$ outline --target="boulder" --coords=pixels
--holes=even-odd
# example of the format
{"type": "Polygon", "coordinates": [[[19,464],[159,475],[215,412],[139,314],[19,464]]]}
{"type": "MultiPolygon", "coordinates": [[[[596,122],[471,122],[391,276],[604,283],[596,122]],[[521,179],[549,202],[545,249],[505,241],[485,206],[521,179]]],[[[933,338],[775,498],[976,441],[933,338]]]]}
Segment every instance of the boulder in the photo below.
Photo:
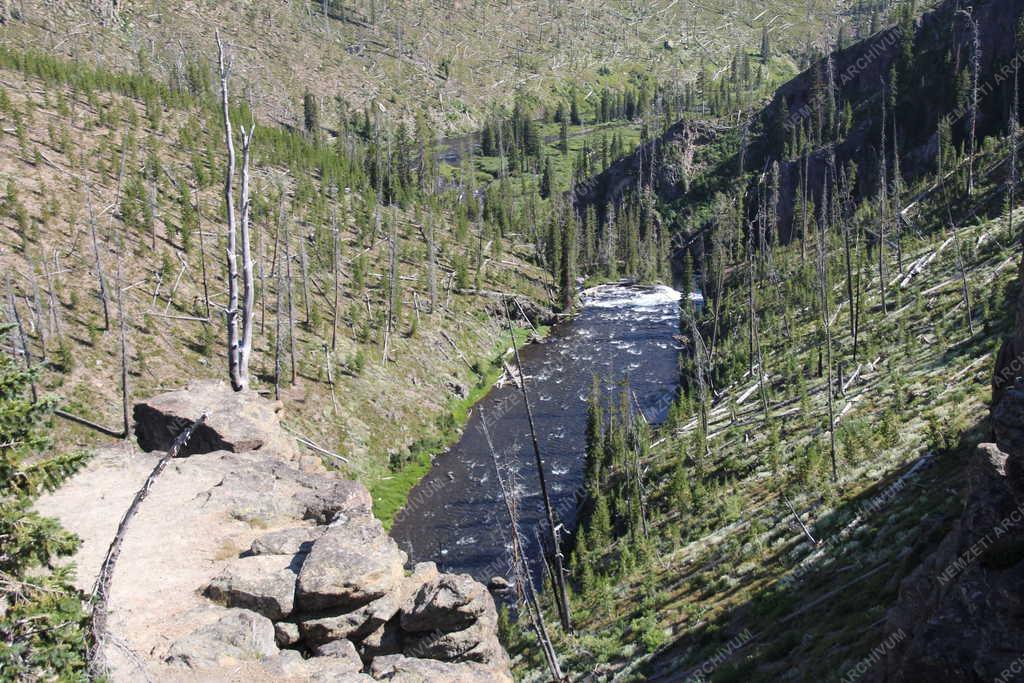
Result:
{"type": "Polygon", "coordinates": [[[429,633],[405,634],[402,641],[402,651],[406,656],[441,660],[451,662],[475,662],[508,668],[509,661],[497,638],[496,620],[487,616],[480,619],[465,629],[447,632],[437,631],[429,633]]]}
{"type": "Polygon", "coordinates": [[[484,586],[466,574],[442,574],[435,579],[424,584],[409,603],[402,608],[401,623],[403,630],[410,632],[452,631],[464,629],[472,624],[485,613],[496,614],[493,599],[484,586]]]}
{"type": "Polygon", "coordinates": [[[371,675],[375,681],[391,681],[395,683],[437,683],[442,681],[446,683],[512,683],[512,678],[508,671],[472,663],[456,664],[427,659],[412,658],[401,655],[390,655],[375,658],[371,665],[371,675]]]}
{"type": "Polygon", "coordinates": [[[404,576],[403,567],[407,556],[385,532],[379,520],[369,518],[334,524],[315,542],[299,573],[296,596],[298,607],[305,612],[313,612],[354,610],[386,595],[398,586],[404,576]]]}
{"type": "MultiPolygon", "coordinates": [[[[374,683],[370,676],[352,670],[350,662],[342,658],[320,657],[305,659],[295,650],[283,650],[278,655],[267,660],[261,668],[268,680],[279,681],[290,681],[334,683],[374,683]]],[[[232,680],[239,680],[236,675],[232,680]]]]}
{"type": "Polygon", "coordinates": [[[204,591],[205,596],[226,606],[249,609],[275,621],[280,620],[291,614],[294,605],[295,587],[302,556],[289,557],[278,555],[254,555],[230,561],[223,571],[209,583],[204,591]]]}
{"type": "Polygon", "coordinates": [[[402,578],[395,587],[386,594],[357,609],[317,615],[299,622],[302,638],[309,646],[342,638],[350,638],[358,641],[380,628],[395,617],[403,605],[410,601],[422,586],[438,577],[436,565],[432,562],[417,564],[410,576],[402,578]]]}
{"type": "Polygon", "coordinates": [[[340,639],[315,647],[312,651],[316,657],[335,661],[328,662],[332,669],[338,672],[358,672],[364,667],[353,643],[346,639],[340,639]]]}
{"type": "Polygon", "coordinates": [[[183,428],[205,412],[207,416],[205,423],[197,429],[181,454],[185,455],[223,450],[239,453],[249,451],[262,450],[284,460],[298,460],[299,454],[295,440],[287,435],[281,427],[278,414],[282,406],[280,402],[269,402],[251,390],[236,392],[225,382],[205,380],[190,382],[186,389],[168,392],[134,405],[135,432],[140,446],[146,451],[167,450],[183,428]]]}
{"type": "Polygon", "coordinates": [[[314,527],[297,527],[271,532],[259,537],[251,544],[250,551],[253,555],[286,555],[293,556],[299,554],[308,554],[312,547],[314,541],[320,537],[326,529],[322,526],[314,527]]]}
{"type": "Polygon", "coordinates": [[[339,479],[331,475],[305,472],[293,465],[254,453],[232,454],[226,452],[217,455],[218,466],[224,473],[219,483],[209,491],[209,496],[229,511],[230,516],[243,521],[294,520],[304,519],[323,524],[340,519],[371,518],[372,500],[366,488],[357,482],[339,479]]]}
{"type": "Polygon", "coordinates": [[[300,641],[300,633],[298,625],[290,622],[281,621],[274,624],[275,632],[275,640],[279,647],[290,647],[296,644],[300,641]]]}
{"type": "Polygon", "coordinates": [[[275,643],[274,626],[269,619],[252,611],[241,609],[231,609],[216,622],[199,628],[177,641],[171,646],[165,659],[168,663],[195,669],[212,668],[259,660],[276,655],[279,651],[275,643]]]}
{"type": "Polygon", "coordinates": [[[359,645],[360,654],[363,660],[367,662],[377,657],[402,653],[402,631],[396,618],[382,625],[364,638],[359,645]]]}

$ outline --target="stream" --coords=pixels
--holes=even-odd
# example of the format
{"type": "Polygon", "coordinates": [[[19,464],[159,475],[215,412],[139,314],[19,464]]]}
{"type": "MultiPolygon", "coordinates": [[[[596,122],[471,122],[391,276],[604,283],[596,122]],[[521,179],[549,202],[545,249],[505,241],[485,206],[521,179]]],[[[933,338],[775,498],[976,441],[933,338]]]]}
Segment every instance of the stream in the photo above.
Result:
{"type": "MultiPolygon", "coordinates": [[[[601,380],[604,397],[617,396],[620,383],[627,380],[646,419],[653,424],[664,420],[677,385],[679,292],[664,286],[601,285],[584,292],[582,309],[573,319],[555,326],[544,341],[519,349],[549,488],[558,519],[570,531],[575,529],[578,494],[584,482],[587,405],[595,375],[601,380]]],[[[413,562],[433,560],[443,572],[467,573],[485,583],[495,576],[508,576],[510,548],[509,523],[483,427],[484,418],[505,479],[513,478],[519,498],[520,527],[535,574],[538,570],[540,553],[535,533],[545,516],[527,418],[518,384],[510,382],[494,388],[474,407],[459,442],[435,459],[432,469],[413,489],[405,507],[396,517],[391,534],[413,562]]]]}

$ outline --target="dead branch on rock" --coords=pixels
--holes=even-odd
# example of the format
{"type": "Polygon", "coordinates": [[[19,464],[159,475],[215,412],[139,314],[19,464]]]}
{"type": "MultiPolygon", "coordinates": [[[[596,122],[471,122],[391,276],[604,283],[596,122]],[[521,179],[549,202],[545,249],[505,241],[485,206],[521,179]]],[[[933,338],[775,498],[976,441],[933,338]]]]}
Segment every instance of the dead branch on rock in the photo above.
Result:
{"type": "Polygon", "coordinates": [[[128,525],[149,493],[157,477],[163,472],[170,460],[176,457],[191,437],[197,428],[205,422],[208,414],[204,413],[178,434],[170,449],[157,463],[137,493],[121,520],[101,566],[90,600],[93,607],[90,622],[91,641],[88,650],[88,660],[90,672],[94,677],[99,677],[106,673],[106,664],[104,660],[103,649],[104,642],[107,638],[107,612],[110,586],[127,530],[128,525]]]}

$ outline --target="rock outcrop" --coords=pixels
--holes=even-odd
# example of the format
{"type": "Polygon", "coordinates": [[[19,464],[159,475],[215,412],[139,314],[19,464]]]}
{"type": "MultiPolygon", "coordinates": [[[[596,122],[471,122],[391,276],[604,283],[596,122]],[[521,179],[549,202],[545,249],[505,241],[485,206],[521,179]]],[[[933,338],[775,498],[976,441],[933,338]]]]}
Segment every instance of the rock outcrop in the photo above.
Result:
{"type": "Polygon", "coordinates": [[[1024,637],[1024,589],[1024,487],[1014,474],[1024,456],[1024,393],[1012,388],[992,413],[997,443],[980,444],[967,471],[967,491],[964,511],[937,549],[901,582],[898,600],[888,612],[884,633],[904,633],[899,645],[887,654],[884,664],[871,673],[870,680],[896,683],[927,680],[955,682],[1003,680],[1007,667],[1018,660],[1024,637]]]}
{"type": "Polygon", "coordinates": [[[275,457],[284,460],[295,460],[300,457],[296,444],[281,428],[278,414],[282,407],[281,403],[264,400],[254,391],[235,392],[225,382],[204,380],[191,382],[186,389],[165,393],[134,405],[135,434],[140,447],[147,451],[167,450],[183,427],[205,412],[207,416],[205,423],[196,430],[181,455],[204,453],[223,450],[237,453],[264,449],[275,457]]]}
{"type": "MultiPolygon", "coordinates": [[[[252,393],[237,395],[214,383],[200,383],[137,405],[139,439],[149,447],[165,445],[183,425],[207,411],[210,426],[186,457],[174,459],[154,485],[129,528],[111,588],[109,627],[118,647],[108,647],[111,680],[375,681],[448,681],[511,682],[508,657],[498,643],[496,606],[484,587],[467,576],[440,574],[432,562],[406,569],[407,557],[372,515],[370,494],[363,485],[312,469],[296,456],[296,448],[279,426],[277,408],[252,393]]],[[[153,455],[128,453],[98,458],[43,505],[84,540],[80,566],[94,571],[131,496],[153,466],[153,455]]],[[[90,576],[79,576],[81,585],[92,585],[90,576]]]]}

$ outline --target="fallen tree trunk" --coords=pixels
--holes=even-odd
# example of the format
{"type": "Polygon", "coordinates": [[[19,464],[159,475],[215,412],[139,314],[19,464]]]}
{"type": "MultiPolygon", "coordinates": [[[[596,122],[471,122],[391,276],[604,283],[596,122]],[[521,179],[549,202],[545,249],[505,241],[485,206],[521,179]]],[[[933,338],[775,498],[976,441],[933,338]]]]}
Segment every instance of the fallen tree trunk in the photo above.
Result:
{"type": "Polygon", "coordinates": [[[94,678],[104,676],[106,667],[104,660],[103,647],[107,634],[106,626],[109,591],[117,561],[119,557],[128,526],[143,501],[148,495],[156,479],[166,467],[170,460],[176,457],[198,427],[204,423],[207,416],[204,412],[199,418],[181,431],[176,438],[170,449],[158,462],[139,490],[119,523],[116,534],[109,547],[103,562],[90,600],[93,606],[90,622],[90,632],[91,640],[88,651],[88,660],[90,672],[94,678]]]}

